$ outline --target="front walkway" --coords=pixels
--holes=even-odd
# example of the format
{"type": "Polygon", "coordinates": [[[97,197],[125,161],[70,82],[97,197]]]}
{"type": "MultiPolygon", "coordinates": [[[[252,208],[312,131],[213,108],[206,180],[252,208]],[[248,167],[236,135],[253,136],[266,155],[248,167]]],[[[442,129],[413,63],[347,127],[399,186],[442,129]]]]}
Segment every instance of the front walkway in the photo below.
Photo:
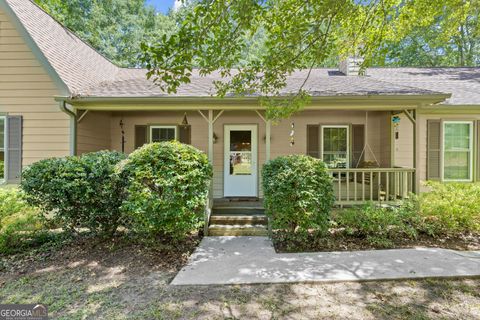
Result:
{"type": "Polygon", "coordinates": [[[277,254],[274,250],[271,241],[265,237],[205,237],[189,260],[188,264],[179,272],[172,282],[172,285],[246,284],[259,283],[319,282],[326,281],[351,281],[443,277],[480,276],[480,251],[463,252],[451,250],[427,248],[409,249],[380,250],[349,252],[292,253],[284,254],[277,254]]]}

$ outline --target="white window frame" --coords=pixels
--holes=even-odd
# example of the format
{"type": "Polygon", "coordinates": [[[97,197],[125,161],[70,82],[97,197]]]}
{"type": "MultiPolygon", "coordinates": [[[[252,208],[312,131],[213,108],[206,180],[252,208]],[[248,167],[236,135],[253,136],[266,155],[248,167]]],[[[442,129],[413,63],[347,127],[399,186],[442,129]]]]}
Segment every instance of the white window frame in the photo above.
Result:
{"type": "Polygon", "coordinates": [[[451,182],[473,182],[474,158],[474,122],[472,121],[444,120],[446,121],[442,121],[442,135],[441,140],[442,138],[441,153],[441,171],[442,181],[451,182]],[[445,126],[448,124],[469,124],[469,151],[470,155],[469,160],[469,179],[445,179],[445,126]]]}
{"type": "Polygon", "coordinates": [[[324,159],[324,129],[327,128],[346,128],[347,132],[346,139],[347,137],[347,155],[346,153],[347,160],[346,169],[349,169],[351,164],[350,153],[351,144],[350,137],[350,126],[348,125],[321,125],[321,141],[320,139],[321,144],[321,148],[320,153],[321,151],[321,156],[322,162],[324,159]]]}
{"type": "Polygon", "coordinates": [[[3,151],[4,153],[4,167],[3,178],[0,178],[0,184],[4,184],[6,181],[7,162],[6,164],[7,156],[7,116],[1,115],[0,116],[0,120],[1,120],[3,119],[4,123],[4,133],[3,131],[4,139],[3,151]]]}
{"type": "Polygon", "coordinates": [[[154,125],[149,127],[149,142],[152,143],[153,129],[174,129],[175,134],[174,132],[175,137],[174,140],[178,140],[178,133],[177,126],[175,125],[154,125]]]}

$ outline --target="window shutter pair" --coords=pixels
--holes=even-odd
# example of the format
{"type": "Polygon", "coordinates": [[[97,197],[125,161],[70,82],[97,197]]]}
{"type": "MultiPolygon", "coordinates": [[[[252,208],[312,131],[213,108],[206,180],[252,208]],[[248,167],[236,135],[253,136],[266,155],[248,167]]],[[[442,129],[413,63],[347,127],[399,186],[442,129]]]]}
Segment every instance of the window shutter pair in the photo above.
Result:
{"type": "Polygon", "coordinates": [[[22,141],[23,131],[22,129],[23,125],[22,116],[8,116],[6,123],[6,139],[5,162],[5,175],[7,183],[19,183],[21,178],[22,166],[22,141]]]}
{"type": "MultiPolygon", "coordinates": [[[[135,149],[141,148],[144,144],[148,143],[148,126],[144,125],[136,125],[135,128],[135,149]]],[[[181,125],[179,126],[178,127],[178,136],[179,142],[186,144],[191,144],[191,125],[181,125]]]]}
{"type": "MultiPolygon", "coordinates": [[[[352,124],[351,127],[351,145],[352,161],[351,165],[354,167],[363,160],[364,156],[365,155],[361,155],[365,145],[365,125],[361,124],[352,124]]],[[[307,155],[317,158],[321,158],[321,145],[320,136],[321,125],[307,125],[307,155]]]]}

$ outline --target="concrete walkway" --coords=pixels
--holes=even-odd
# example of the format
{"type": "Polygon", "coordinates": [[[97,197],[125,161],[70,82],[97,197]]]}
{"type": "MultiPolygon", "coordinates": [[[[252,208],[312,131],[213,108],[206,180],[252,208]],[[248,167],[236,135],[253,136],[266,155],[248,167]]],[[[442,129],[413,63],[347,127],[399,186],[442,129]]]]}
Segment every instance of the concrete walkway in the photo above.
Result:
{"type": "Polygon", "coordinates": [[[172,282],[172,285],[246,284],[265,283],[315,282],[330,281],[350,281],[444,277],[480,276],[480,252],[466,252],[442,249],[428,248],[338,252],[298,253],[279,254],[275,252],[271,241],[265,237],[205,237],[198,248],[190,258],[188,264],[180,271],[172,282]]]}

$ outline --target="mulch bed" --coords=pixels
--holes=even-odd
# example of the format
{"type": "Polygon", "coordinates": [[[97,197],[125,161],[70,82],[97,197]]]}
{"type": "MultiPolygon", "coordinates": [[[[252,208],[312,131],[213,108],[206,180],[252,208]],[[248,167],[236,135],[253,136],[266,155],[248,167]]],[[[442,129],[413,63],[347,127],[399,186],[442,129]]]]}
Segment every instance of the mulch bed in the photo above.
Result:
{"type": "Polygon", "coordinates": [[[474,234],[462,235],[455,237],[440,237],[436,238],[423,234],[419,235],[416,239],[389,239],[392,241],[391,245],[375,244],[365,238],[351,237],[340,234],[334,234],[327,237],[319,237],[312,234],[306,237],[300,239],[288,238],[279,233],[275,233],[272,237],[275,249],[278,253],[293,252],[339,251],[347,251],[385,249],[422,247],[439,248],[458,250],[480,250],[480,234],[474,234]]]}

